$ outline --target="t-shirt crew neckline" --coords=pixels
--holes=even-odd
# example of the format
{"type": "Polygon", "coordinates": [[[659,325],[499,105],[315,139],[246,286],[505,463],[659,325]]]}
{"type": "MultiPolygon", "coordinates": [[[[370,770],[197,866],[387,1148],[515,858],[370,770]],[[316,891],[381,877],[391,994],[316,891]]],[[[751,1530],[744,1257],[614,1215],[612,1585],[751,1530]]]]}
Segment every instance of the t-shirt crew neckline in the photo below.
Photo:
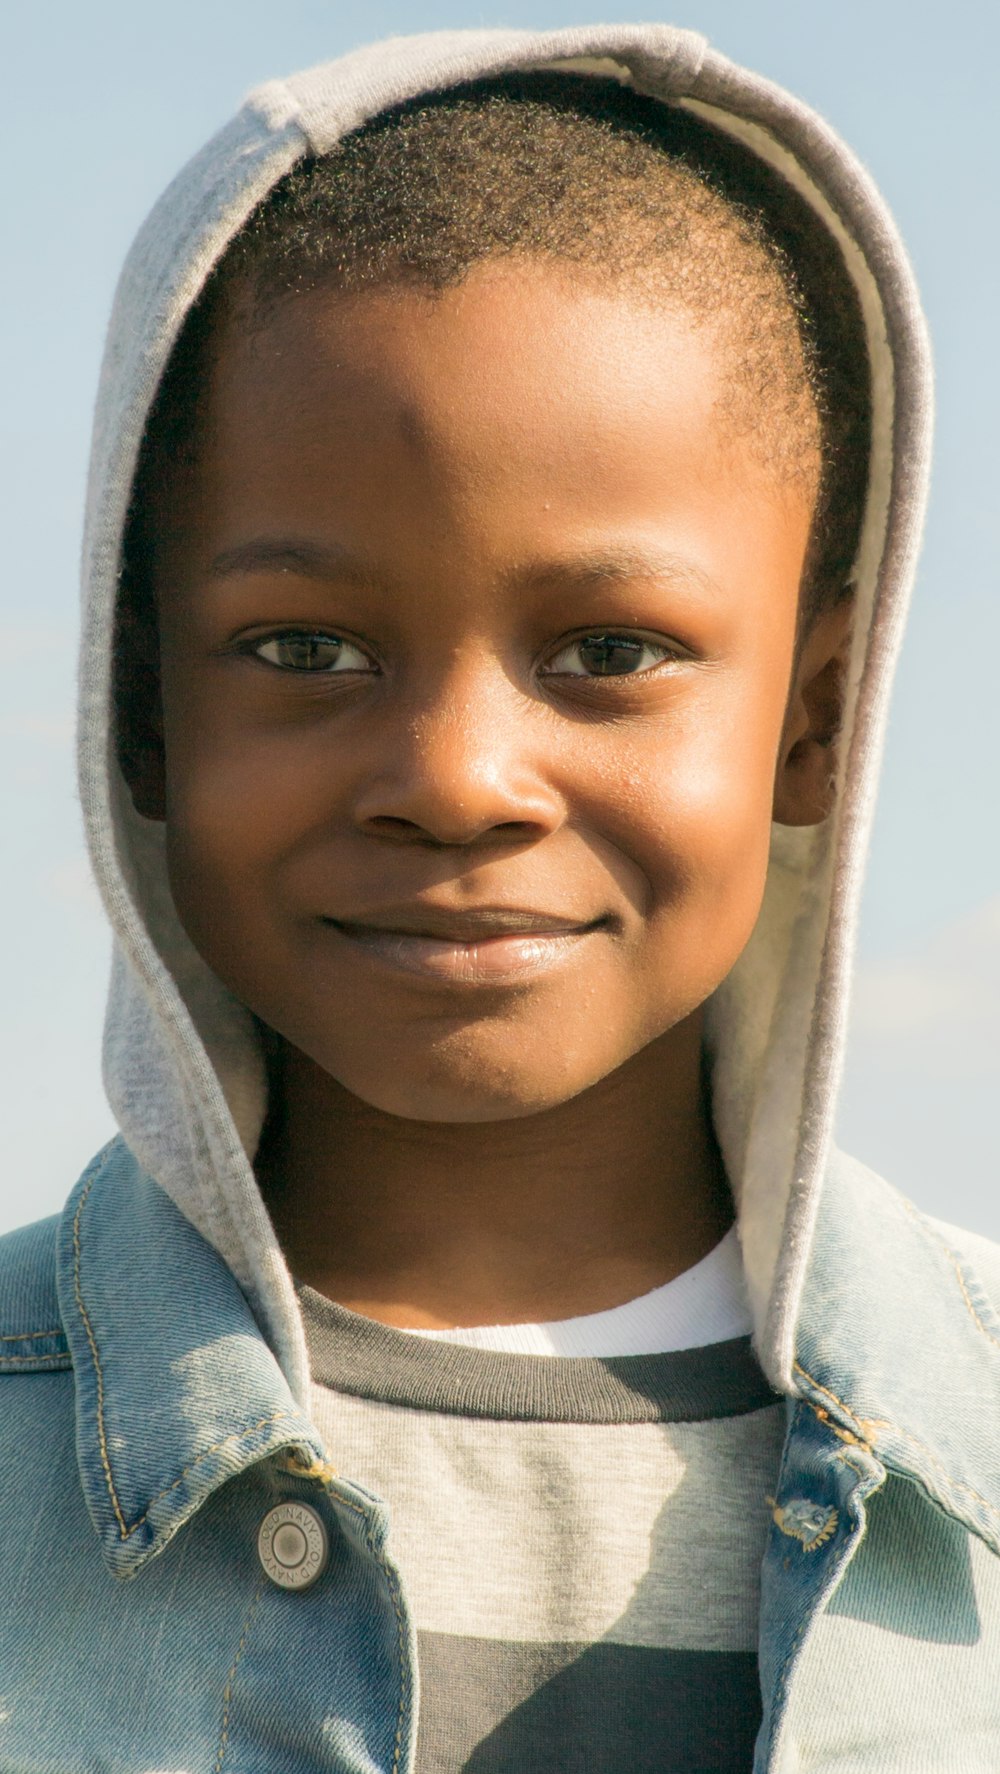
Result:
{"type": "MultiPolygon", "coordinates": [[[[352,1312],[302,1284],[298,1291],[307,1327],[314,1382],[331,1390],[384,1404],[497,1420],[581,1423],[693,1422],[758,1410],[776,1401],[758,1364],[745,1330],[688,1347],[617,1354],[563,1354],[556,1360],[546,1353],[465,1345],[446,1338],[423,1337],[352,1312]]],[[[695,1296],[707,1285],[729,1301],[734,1316],[742,1285],[742,1270],[732,1268],[740,1253],[734,1239],[724,1252],[719,1245],[699,1266],[695,1296]]],[[[693,1274],[694,1270],[635,1302],[592,1317],[606,1319],[645,1304],[693,1274]]]]}

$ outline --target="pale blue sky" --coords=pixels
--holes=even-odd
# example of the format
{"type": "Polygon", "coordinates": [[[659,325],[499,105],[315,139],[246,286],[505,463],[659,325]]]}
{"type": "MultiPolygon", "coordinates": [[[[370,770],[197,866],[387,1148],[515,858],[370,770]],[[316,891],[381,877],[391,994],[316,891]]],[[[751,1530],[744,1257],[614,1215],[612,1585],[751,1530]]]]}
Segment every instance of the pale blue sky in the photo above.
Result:
{"type": "Polygon", "coordinates": [[[907,1],[693,0],[661,14],[620,4],[460,4],[453,0],[372,0],[363,7],[310,0],[180,0],[156,9],[110,0],[3,8],[2,220],[6,273],[0,292],[4,398],[0,424],[5,569],[0,584],[0,819],[4,836],[0,913],[8,935],[0,1055],[7,1160],[0,1192],[0,1228],[55,1210],[110,1124],[99,1081],[99,1040],[108,944],[86,885],[71,755],[78,538],[90,411],[111,287],[131,235],[163,184],[254,84],[389,32],[489,23],[541,26],[652,15],[704,31],[719,48],[787,85],[823,112],[865,158],[896,210],[924,291],[938,363],[940,424],[930,523],[909,640],[904,652],[869,881],[842,1127],[844,1141],[932,1211],[1000,1236],[1000,1144],[995,1109],[1000,1061],[1000,822],[996,789],[995,678],[1000,651],[996,317],[1000,310],[1000,254],[996,223],[995,70],[1000,52],[1000,8],[959,0],[943,10],[907,1]]]}

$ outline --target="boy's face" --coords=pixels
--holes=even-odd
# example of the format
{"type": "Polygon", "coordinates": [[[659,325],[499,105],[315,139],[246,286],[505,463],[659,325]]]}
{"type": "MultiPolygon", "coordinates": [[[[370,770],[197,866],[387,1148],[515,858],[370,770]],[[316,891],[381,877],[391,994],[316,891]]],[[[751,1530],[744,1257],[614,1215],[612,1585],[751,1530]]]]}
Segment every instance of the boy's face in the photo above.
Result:
{"type": "Polygon", "coordinates": [[[789,691],[810,498],[774,484],[716,410],[730,360],[704,328],[577,282],[555,267],[485,264],[438,299],[415,292],[313,293],[282,304],[259,333],[231,315],[217,344],[196,469],[176,481],[158,521],[169,539],[159,563],[168,855],[173,893],[186,929],[214,971],[260,1018],[361,1099],[395,1115],[448,1122],[518,1117],[571,1098],[693,1015],[733,966],[754,927],[764,887],[775,788],[789,747],[789,691]]]}

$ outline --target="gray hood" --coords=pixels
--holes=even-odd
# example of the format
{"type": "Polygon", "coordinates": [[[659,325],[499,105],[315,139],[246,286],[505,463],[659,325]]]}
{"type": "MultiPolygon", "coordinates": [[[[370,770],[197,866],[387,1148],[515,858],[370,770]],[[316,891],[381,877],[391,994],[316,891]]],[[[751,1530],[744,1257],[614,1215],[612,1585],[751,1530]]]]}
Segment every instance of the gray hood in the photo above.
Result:
{"type": "Polygon", "coordinates": [[[691,108],[753,149],[806,197],[833,235],[858,291],[867,329],[875,396],[868,504],[856,572],[857,613],[835,810],[822,827],[775,828],[764,905],[750,945],[708,1007],[715,1123],[736,1202],[760,1360],[776,1388],[796,1392],[792,1345],[828,1156],[846,1033],[849,986],[859,902],[891,683],[919,541],[928,467],[931,400],[927,340],[911,273],[891,218],[866,173],[823,121],[779,88],[727,61],[694,33],[657,25],[617,25],[538,33],[508,30],[436,33],[382,42],[253,92],[234,119],[184,169],[154,208],[129,254],[115,301],[98,397],[85,533],[79,770],[90,854],[116,940],[105,1039],[105,1087],[124,1136],[142,1164],[232,1268],[300,1401],[307,1397],[308,1364],[294,1289],[252,1171],[266,1104],[265,1066],[252,1019],[202,962],[183,932],[170,898],[162,827],[136,815],[115,758],[111,696],[114,613],[123,530],[145,416],[183,318],[228,242],[266,191],[306,153],[322,153],[372,115],[424,91],[508,70],[552,67],[615,76],[647,94],[691,108]]]}

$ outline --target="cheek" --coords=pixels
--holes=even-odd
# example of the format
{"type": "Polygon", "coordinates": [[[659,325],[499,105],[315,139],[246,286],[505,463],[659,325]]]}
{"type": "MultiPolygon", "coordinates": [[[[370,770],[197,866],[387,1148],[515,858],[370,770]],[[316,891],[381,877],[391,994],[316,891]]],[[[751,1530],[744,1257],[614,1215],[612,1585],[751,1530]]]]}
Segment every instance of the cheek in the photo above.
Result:
{"type": "Polygon", "coordinates": [[[167,814],[176,849],[188,851],[193,867],[201,860],[229,874],[248,867],[260,869],[288,852],[302,832],[330,817],[338,801],[338,747],[317,731],[310,719],[275,719],[272,711],[255,709],[245,696],[227,695],[226,682],[207,684],[199,695],[196,672],[191,671],[184,696],[166,706],[167,814]]]}
{"type": "Polygon", "coordinates": [[[649,940],[660,952],[673,978],[679,966],[703,978],[710,992],[737,959],[750,934],[759,911],[768,866],[775,756],[780,717],[776,707],[755,722],[746,721],[742,698],[733,698],[727,711],[717,700],[712,708],[691,706],[669,730],[632,743],[619,771],[618,820],[608,835],[630,854],[645,883],[649,940]]]}
{"type": "Polygon", "coordinates": [[[303,769],[303,748],[290,730],[260,729],[244,709],[229,708],[225,694],[197,694],[197,671],[189,672],[184,695],[165,703],[167,813],[166,826],[168,872],[175,905],[185,929],[208,963],[232,985],[241,985],[244,965],[269,951],[265,938],[279,865],[300,838],[309,805],[315,819],[317,786],[303,769]]]}

